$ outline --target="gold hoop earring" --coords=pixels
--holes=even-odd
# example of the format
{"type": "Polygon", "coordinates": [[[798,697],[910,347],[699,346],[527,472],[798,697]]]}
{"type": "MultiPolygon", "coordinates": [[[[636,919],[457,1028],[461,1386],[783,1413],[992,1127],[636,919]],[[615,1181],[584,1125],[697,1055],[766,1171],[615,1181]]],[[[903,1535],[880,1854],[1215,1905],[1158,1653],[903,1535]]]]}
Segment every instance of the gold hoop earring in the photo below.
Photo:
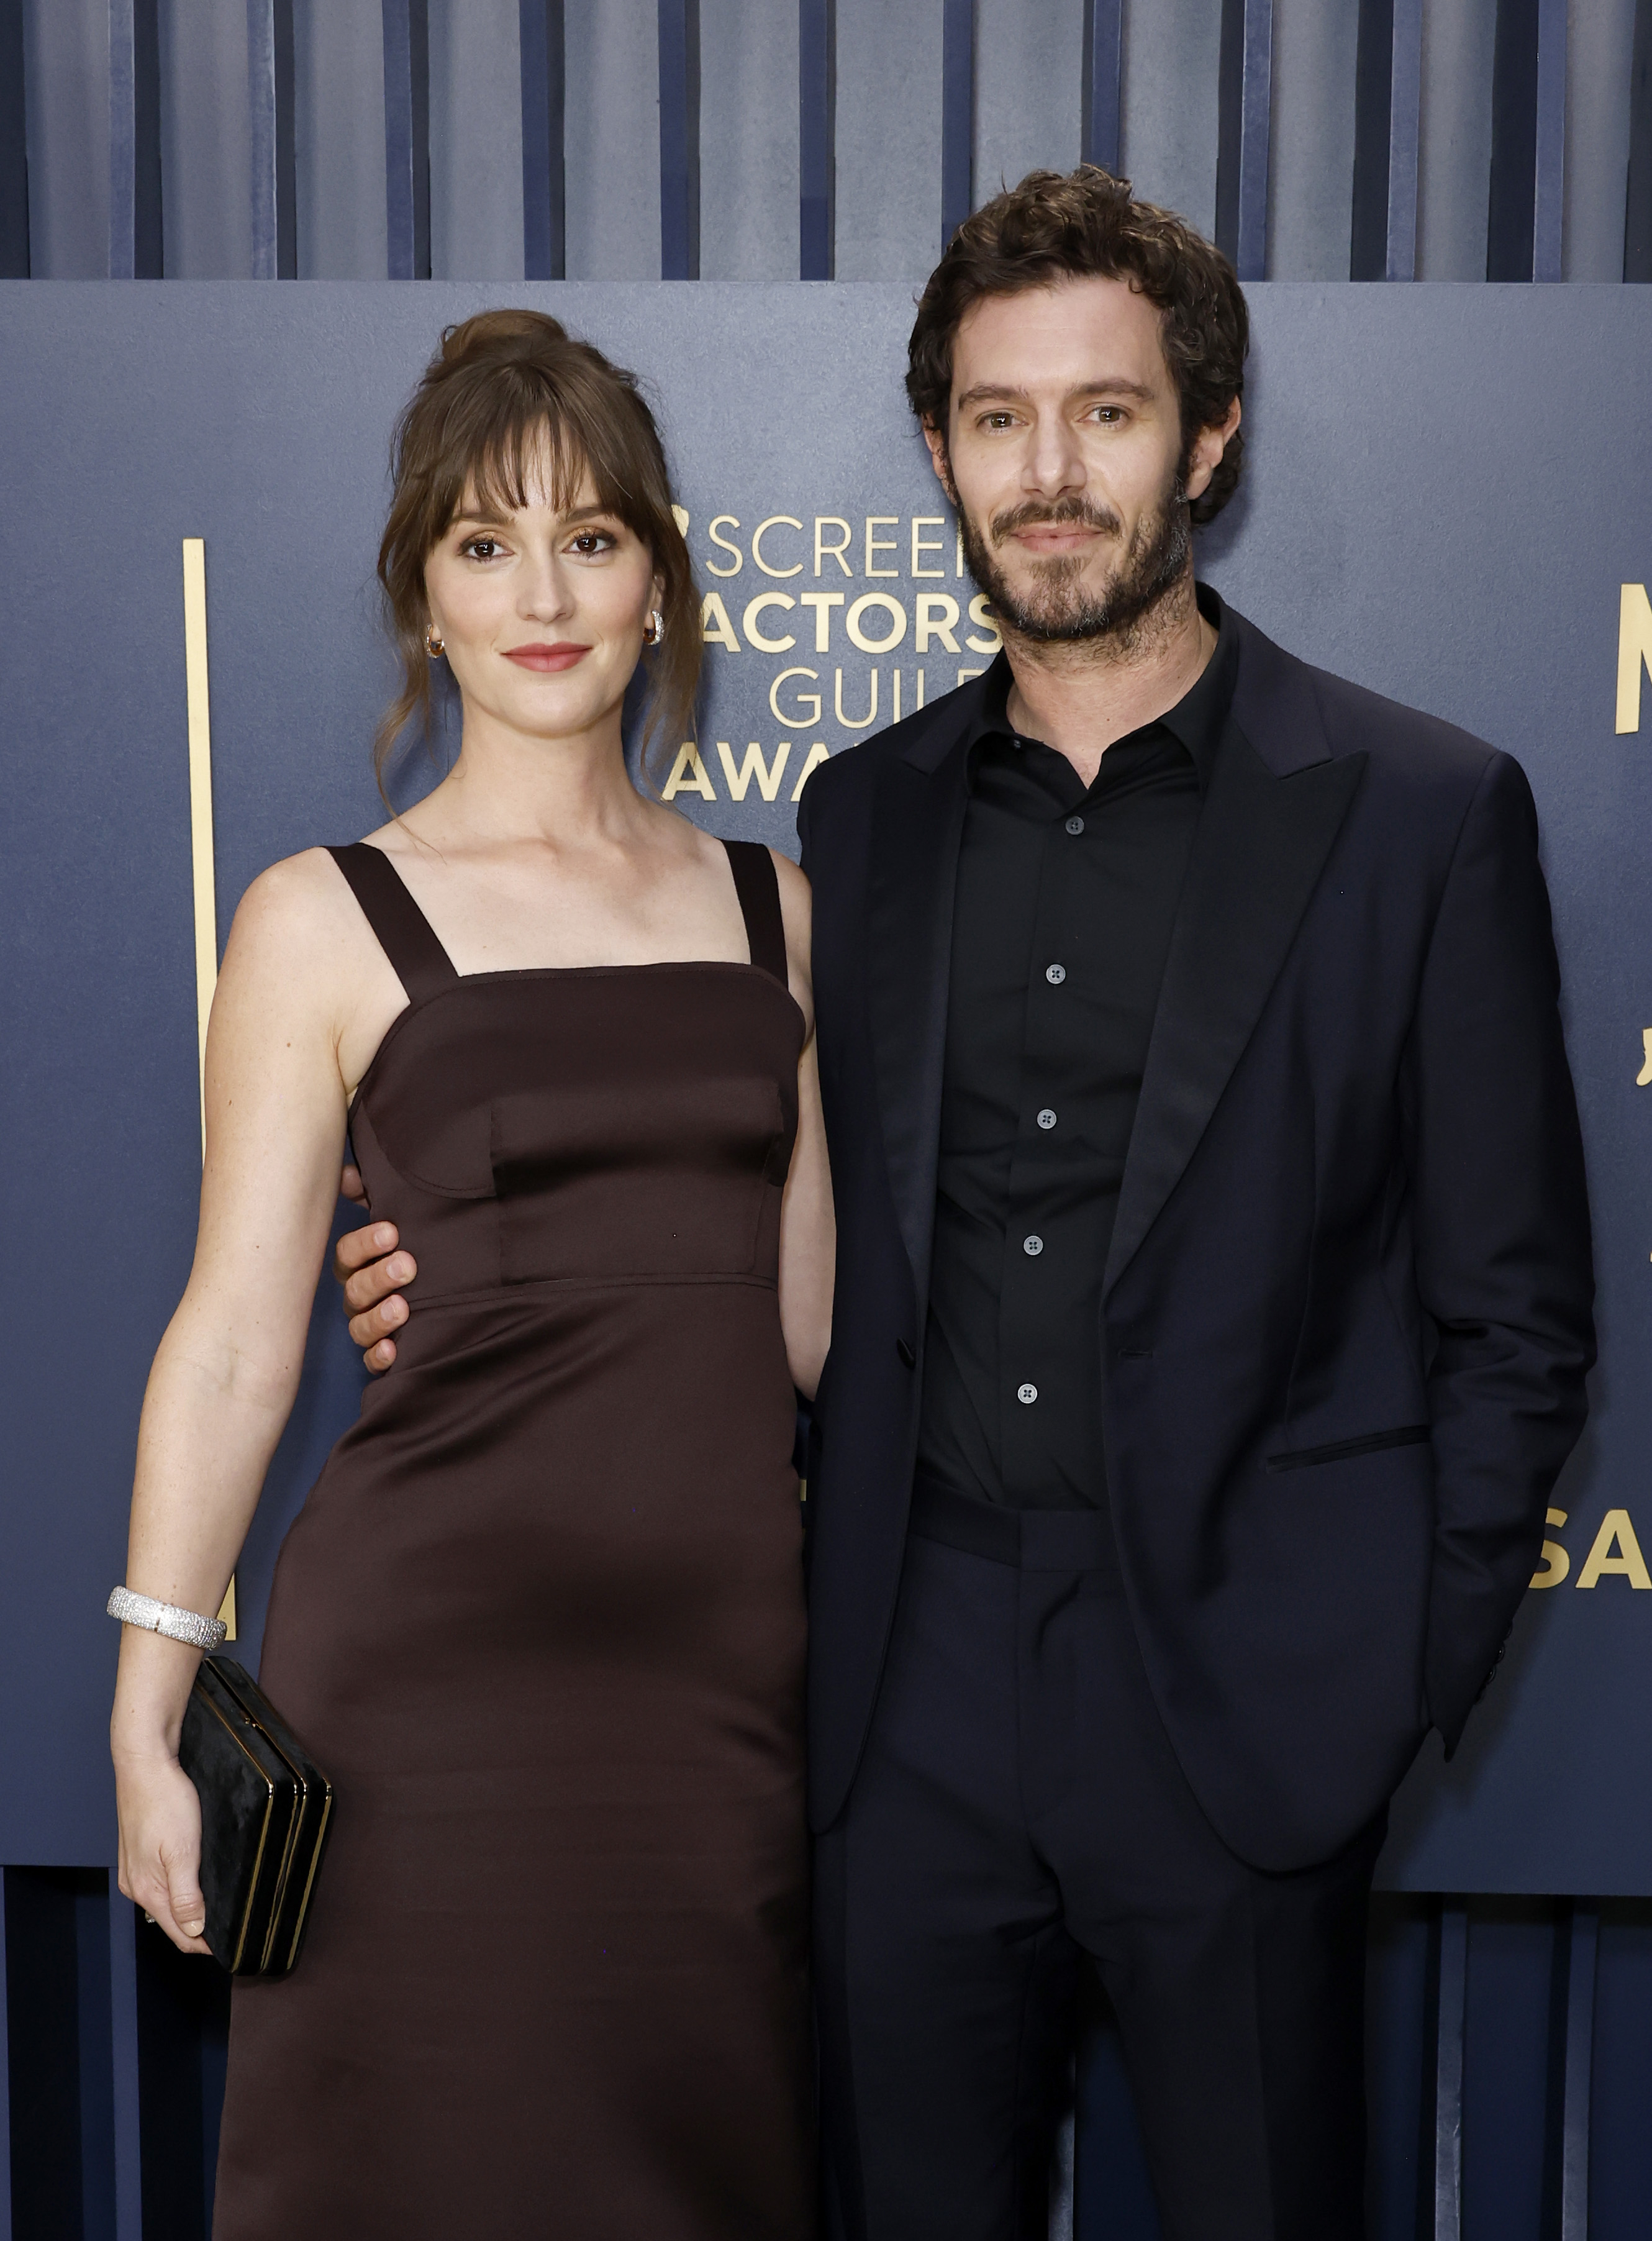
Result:
{"type": "Polygon", "coordinates": [[[433,624],[427,624],[424,636],[425,648],[428,657],[433,659],[442,658],[445,652],[445,640],[437,632],[433,624]]]}
{"type": "Polygon", "coordinates": [[[652,610],[643,632],[643,639],[645,645],[656,647],[663,643],[665,633],[665,622],[662,612],[658,610],[652,610]]]}

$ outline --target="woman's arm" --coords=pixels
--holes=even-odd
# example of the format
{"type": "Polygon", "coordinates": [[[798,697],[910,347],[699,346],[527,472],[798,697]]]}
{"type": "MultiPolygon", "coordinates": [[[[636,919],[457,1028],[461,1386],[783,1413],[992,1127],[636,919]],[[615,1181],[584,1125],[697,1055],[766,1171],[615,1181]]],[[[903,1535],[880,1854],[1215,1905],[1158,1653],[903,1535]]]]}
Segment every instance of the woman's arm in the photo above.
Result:
{"type": "MultiPolygon", "coordinates": [[[[336,1199],[347,1103],[340,1060],[340,960],[354,948],[344,885],[319,852],[277,866],[253,885],[236,917],[213,1006],[206,1059],[207,1141],[197,1249],[186,1292],[163,1339],[149,1380],[140,1427],[125,1584],[135,1590],[211,1616],[219,1608],[298,1387],[309,1316],[336,1199]]],[[[184,1950],[202,1951],[198,1798],[177,1759],[180,1725],[200,1653],[165,1637],[124,1628],[111,1730],[120,1821],[120,1884],[184,1950]]]]}
{"type": "Polygon", "coordinates": [[[830,1342],[835,1248],[833,1195],[820,1097],[810,976],[811,894],[807,880],[786,858],[777,856],[792,992],[803,1009],[809,1030],[799,1062],[798,1129],[783,1201],[780,1231],[779,1291],[781,1321],[793,1382],[806,1398],[813,1399],[830,1342]]]}

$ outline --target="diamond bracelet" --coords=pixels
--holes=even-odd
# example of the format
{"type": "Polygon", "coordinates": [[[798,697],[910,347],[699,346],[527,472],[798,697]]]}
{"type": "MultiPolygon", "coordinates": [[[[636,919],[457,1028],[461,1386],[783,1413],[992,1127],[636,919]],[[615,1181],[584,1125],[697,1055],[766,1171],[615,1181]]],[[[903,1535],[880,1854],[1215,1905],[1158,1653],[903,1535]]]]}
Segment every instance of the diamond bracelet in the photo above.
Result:
{"type": "Polygon", "coordinates": [[[226,1623],[117,1586],[112,1590],[106,1606],[107,1613],[124,1623],[149,1630],[206,1651],[217,1649],[227,1637],[226,1623]]]}

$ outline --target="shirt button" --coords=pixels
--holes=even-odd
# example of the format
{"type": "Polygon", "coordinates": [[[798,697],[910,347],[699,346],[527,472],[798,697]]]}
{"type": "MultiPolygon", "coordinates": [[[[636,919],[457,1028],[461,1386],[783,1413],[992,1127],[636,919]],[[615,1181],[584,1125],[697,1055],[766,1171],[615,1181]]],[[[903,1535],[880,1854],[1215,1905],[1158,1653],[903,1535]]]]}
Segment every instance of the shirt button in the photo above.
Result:
{"type": "Polygon", "coordinates": [[[1077,836],[1085,831],[1085,821],[1081,816],[1073,814],[1066,820],[1065,828],[1068,834],[1077,836]]]}
{"type": "Polygon", "coordinates": [[[1027,1406],[1035,1402],[1038,1396],[1038,1391],[1036,1386],[1031,1383],[1023,1383],[1017,1389],[1017,1400],[1027,1406]]]}
{"type": "Polygon", "coordinates": [[[1040,1235],[1031,1234],[1023,1239],[1023,1251],[1030,1257],[1035,1257],[1040,1254],[1044,1248],[1044,1241],[1040,1235]]]}
{"type": "Polygon", "coordinates": [[[1047,967],[1046,975],[1047,981],[1053,985],[1059,985],[1064,981],[1067,975],[1065,967],[1056,962],[1047,967]]]}
{"type": "Polygon", "coordinates": [[[1057,1124],[1057,1114],[1053,1108],[1043,1108],[1037,1114],[1037,1124],[1040,1129],[1047,1131],[1053,1128],[1057,1124]]]}

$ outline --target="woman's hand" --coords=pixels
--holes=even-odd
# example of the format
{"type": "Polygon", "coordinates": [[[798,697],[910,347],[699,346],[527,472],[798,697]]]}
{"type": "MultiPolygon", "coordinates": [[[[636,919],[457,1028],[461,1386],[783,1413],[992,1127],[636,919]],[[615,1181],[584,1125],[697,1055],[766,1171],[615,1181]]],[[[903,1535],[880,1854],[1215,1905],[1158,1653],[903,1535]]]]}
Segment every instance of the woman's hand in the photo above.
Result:
{"type": "Polygon", "coordinates": [[[151,1916],[181,1951],[204,1954],[211,1952],[203,1937],[204,1904],[200,1888],[201,1817],[198,1794],[174,1754],[158,1749],[152,1756],[117,1757],[116,1773],[119,1830],[118,1880],[120,1890],[151,1916]]]}

